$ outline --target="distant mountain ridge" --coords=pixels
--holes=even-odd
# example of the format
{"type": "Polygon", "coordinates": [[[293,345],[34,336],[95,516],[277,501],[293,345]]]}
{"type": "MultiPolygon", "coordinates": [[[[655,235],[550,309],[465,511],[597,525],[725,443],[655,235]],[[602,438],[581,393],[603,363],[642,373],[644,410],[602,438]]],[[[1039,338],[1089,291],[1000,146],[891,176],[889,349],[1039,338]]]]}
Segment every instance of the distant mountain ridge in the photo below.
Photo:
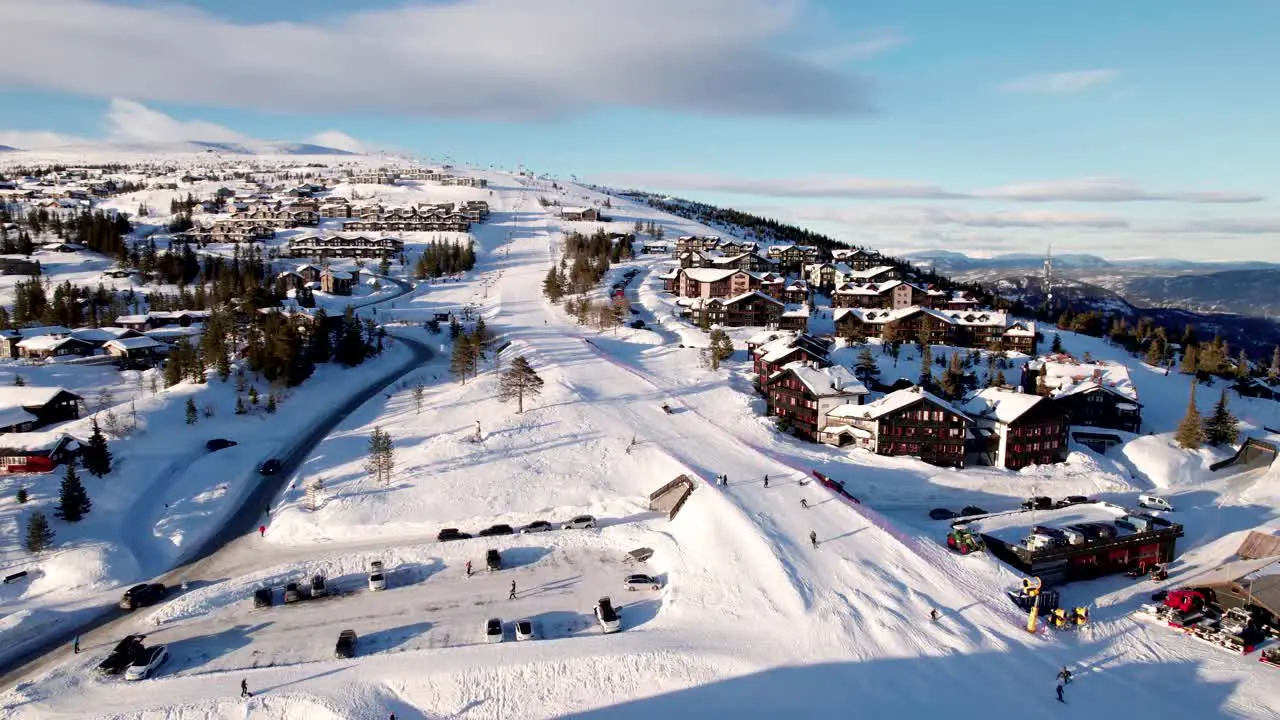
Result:
{"type": "MultiPolygon", "coordinates": [[[[1258,261],[1236,261],[1218,262],[1155,258],[1123,260],[1111,260],[1091,254],[1054,254],[1052,258],[1054,268],[1064,270],[1097,269],[1121,270],[1135,268],[1151,271],[1159,270],[1174,271],[1215,271],[1261,269],[1280,269],[1280,264],[1258,261]]],[[[944,250],[932,250],[904,253],[899,256],[915,264],[932,267],[939,272],[962,272],[982,270],[1040,269],[1044,264],[1045,254],[1007,253],[986,258],[970,256],[959,252],[944,250]]]]}
{"type": "Polygon", "coordinates": [[[248,156],[355,156],[360,154],[336,148],[310,143],[279,141],[254,141],[232,142],[198,141],[152,142],[105,141],[48,147],[30,151],[0,145],[0,151],[24,153],[36,156],[115,155],[181,155],[204,154],[248,156]]]}

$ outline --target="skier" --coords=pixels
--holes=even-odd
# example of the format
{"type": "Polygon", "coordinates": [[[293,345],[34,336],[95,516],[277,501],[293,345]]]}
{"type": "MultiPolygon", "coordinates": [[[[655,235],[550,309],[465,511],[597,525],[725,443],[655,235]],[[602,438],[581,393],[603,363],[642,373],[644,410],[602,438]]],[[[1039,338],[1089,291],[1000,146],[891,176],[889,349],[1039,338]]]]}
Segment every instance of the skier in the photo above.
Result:
{"type": "Polygon", "coordinates": [[[252,697],[252,693],[248,692],[247,679],[242,679],[240,686],[241,688],[241,698],[252,697]]]}
{"type": "Polygon", "coordinates": [[[930,610],[930,615],[932,622],[936,623],[938,621],[939,613],[935,608],[930,610]]]}
{"type": "Polygon", "coordinates": [[[769,478],[767,474],[765,474],[763,480],[763,486],[766,488],[770,487],[769,486],[769,478]]]}
{"type": "Polygon", "coordinates": [[[73,654],[79,654],[80,650],[80,638],[78,634],[73,637],[73,654]]]}
{"type": "Polygon", "coordinates": [[[472,574],[472,561],[468,560],[466,563],[466,573],[469,578],[472,574]]]}
{"type": "Polygon", "coordinates": [[[815,531],[811,531],[809,534],[809,538],[813,547],[816,548],[818,547],[818,543],[817,536],[815,531]]]}
{"type": "Polygon", "coordinates": [[[1058,679],[1063,685],[1070,684],[1072,677],[1071,671],[1064,666],[1058,674],[1057,677],[1058,679]]]}
{"type": "Polygon", "coordinates": [[[270,517],[270,506],[268,505],[264,508],[264,512],[267,517],[270,517]]]}
{"type": "Polygon", "coordinates": [[[1064,695],[1063,685],[1060,681],[1056,687],[1057,698],[1059,702],[1065,704],[1064,695]]]}
{"type": "Polygon", "coordinates": [[[259,530],[260,534],[260,538],[265,536],[265,525],[260,525],[259,530]]]}
{"type": "Polygon", "coordinates": [[[509,599],[516,599],[516,582],[513,580],[511,583],[510,591],[509,595],[509,599]]]}
{"type": "Polygon", "coordinates": [[[727,474],[723,474],[725,475],[722,475],[722,482],[723,486],[727,487],[728,483],[728,481],[727,474]]]}
{"type": "Polygon", "coordinates": [[[802,509],[808,509],[808,504],[806,499],[802,498],[800,502],[802,509]]]}

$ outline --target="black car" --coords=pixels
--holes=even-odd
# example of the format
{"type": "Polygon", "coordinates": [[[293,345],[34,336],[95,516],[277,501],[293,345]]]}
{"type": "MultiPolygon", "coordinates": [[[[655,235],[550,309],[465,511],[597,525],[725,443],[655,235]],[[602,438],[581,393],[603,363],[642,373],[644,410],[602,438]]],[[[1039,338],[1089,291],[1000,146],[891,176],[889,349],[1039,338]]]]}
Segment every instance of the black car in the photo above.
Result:
{"type": "Polygon", "coordinates": [[[1059,508],[1067,507],[1072,505],[1088,503],[1089,499],[1084,496],[1067,496],[1057,502],[1055,506],[1059,508]]]}
{"type": "Polygon", "coordinates": [[[214,452],[238,445],[235,441],[220,438],[215,438],[206,443],[207,451],[214,452]]]}
{"type": "Polygon", "coordinates": [[[478,532],[479,537],[486,537],[502,535],[509,535],[514,534],[514,530],[510,525],[502,524],[497,524],[478,532]]]}
{"type": "Polygon", "coordinates": [[[489,571],[496,571],[502,569],[502,561],[499,551],[495,549],[488,549],[486,556],[486,565],[489,571]]]}
{"type": "Polygon", "coordinates": [[[302,598],[298,583],[294,582],[291,582],[286,585],[283,595],[283,600],[284,604],[289,604],[300,601],[302,598]]]}
{"type": "Polygon", "coordinates": [[[456,540],[469,539],[473,536],[468,533],[462,532],[456,528],[445,528],[440,531],[437,537],[438,541],[442,542],[456,540]]]}
{"type": "Polygon", "coordinates": [[[348,629],[340,632],[335,648],[335,657],[344,659],[348,659],[354,657],[357,637],[355,631],[348,629]]]}
{"type": "Polygon", "coordinates": [[[273,603],[273,596],[271,588],[260,588],[254,592],[254,607],[259,609],[264,608],[271,607],[273,603]]]}
{"type": "Polygon", "coordinates": [[[324,597],[328,595],[326,580],[324,574],[317,574],[312,577],[310,588],[310,597],[314,599],[324,597]]]}
{"type": "Polygon", "coordinates": [[[1054,501],[1049,497],[1039,496],[1029,498],[1022,503],[1021,507],[1026,510],[1047,510],[1054,508],[1054,501]]]}
{"type": "Polygon", "coordinates": [[[278,473],[282,466],[281,461],[276,458],[271,458],[262,463],[260,470],[261,475],[272,475],[278,473]]]}
{"type": "Polygon", "coordinates": [[[126,670],[136,660],[143,655],[145,648],[142,642],[145,636],[141,635],[129,635],[118,643],[109,655],[96,668],[98,673],[108,675],[116,675],[126,670]]]}
{"type": "Polygon", "coordinates": [[[961,516],[966,516],[983,515],[988,514],[986,510],[976,506],[965,506],[961,511],[961,516]]]}
{"type": "Polygon", "coordinates": [[[958,513],[945,508],[936,508],[929,511],[929,518],[935,520],[949,520],[958,517],[958,513]]]}
{"type": "Polygon", "coordinates": [[[153,604],[162,599],[165,593],[165,585],[158,583],[148,584],[144,583],[134,586],[125,592],[119,604],[122,609],[131,610],[153,604]]]}

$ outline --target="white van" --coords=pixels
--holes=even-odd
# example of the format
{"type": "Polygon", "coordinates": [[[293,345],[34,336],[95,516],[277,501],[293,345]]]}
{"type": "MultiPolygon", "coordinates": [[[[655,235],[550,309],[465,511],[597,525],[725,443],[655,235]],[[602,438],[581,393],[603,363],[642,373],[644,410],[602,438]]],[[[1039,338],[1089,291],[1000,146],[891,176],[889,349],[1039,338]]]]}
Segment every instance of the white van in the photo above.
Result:
{"type": "Polygon", "coordinates": [[[1143,494],[1138,497],[1138,505],[1143,508],[1167,511],[1174,511],[1174,507],[1165,499],[1156,495],[1149,495],[1143,494]]]}

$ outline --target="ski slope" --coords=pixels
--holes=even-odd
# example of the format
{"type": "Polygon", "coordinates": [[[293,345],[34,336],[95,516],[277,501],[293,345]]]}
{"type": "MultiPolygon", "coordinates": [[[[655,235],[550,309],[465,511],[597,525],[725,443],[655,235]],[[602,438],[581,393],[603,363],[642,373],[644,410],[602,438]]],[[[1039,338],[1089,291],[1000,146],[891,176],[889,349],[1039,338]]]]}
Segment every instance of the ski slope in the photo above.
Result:
{"type": "MultiPolygon", "coordinates": [[[[86,675],[115,637],[92,637],[87,656],[72,656],[0,697],[8,718],[225,718],[529,717],[933,717],[960,712],[1019,719],[1124,712],[1136,718],[1280,717],[1274,673],[1129,619],[1136,591],[1112,598],[1117,611],[1076,635],[1028,634],[1002,593],[1017,577],[985,556],[952,557],[916,518],[938,497],[959,503],[979,492],[982,474],[961,488],[931,481],[940,469],[798,443],[773,432],[732,370],[700,369],[695,348],[674,346],[672,329],[597,334],[542,299],[541,283],[556,254],[563,225],[536,202],[553,191],[538,181],[490,172],[492,220],[478,230],[482,266],[467,282],[441,284],[379,313],[384,322],[418,323],[440,309],[474,305],[508,346],[499,362],[525,354],[547,385],[521,416],[496,400],[493,371],[463,385],[448,379],[440,359],[418,371],[427,391],[419,413],[406,386],[370,401],[319,445],[277,505],[265,537],[242,537],[210,566],[215,581],[134,617],[153,642],[168,643],[174,658],[157,679],[131,684],[86,675]],[[600,529],[435,543],[437,529],[564,520],[584,512],[600,518],[600,529]],[[344,595],[300,606],[250,610],[252,588],[308,577],[324,571],[344,595]],[[383,487],[362,472],[363,447],[375,425],[397,440],[397,476],[383,487]],[[702,482],[672,523],[646,509],[646,494],[683,472],[702,482]],[[488,617],[535,618],[544,637],[532,642],[485,645],[479,630],[488,617]],[[656,549],[646,569],[662,578],[660,592],[623,592],[623,553],[640,545],[656,549]],[[589,608],[603,594],[622,606],[623,632],[604,636],[594,628],[589,608]],[[868,504],[853,506],[807,481],[814,467],[845,481],[868,504]],[[388,563],[392,587],[378,594],[362,589],[368,562],[375,558],[388,563]],[[356,660],[334,660],[331,642],[347,626],[362,636],[356,660]],[[490,546],[512,558],[512,568],[467,577],[465,562],[480,566],[490,546]],[[1076,669],[1065,710],[1053,699],[1054,676],[1062,664],[1076,669]],[[316,476],[326,479],[322,507],[309,511],[300,488],[316,476]],[[891,504],[896,479],[910,498],[884,514],[875,503],[891,504]],[[241,677],[256,694],[246,701],[237,697],[241,677]],[[512,579],[520,592],[514,601],[505,596],[512,579]],[[469,441],[480,420],[482,443],[469,441]]],[[[672,235],[710,230],[614,198],[611,213],[619,227],[654,218],[672,235]]],[[[635,299],[652,316],[661,312],[645,276],[660,260],[641,260],[635,299]]],[[[1098,476],[1117,492],[1134,490],[1103,466],[1077,465],[1074,471],[1098,476]]],[[[587,204],[601,196],[569,184],[564,205],[587,204]]],[[[448,339],[405,327],[443,350],[448,339]]],[[[990,474],[994,488],[1017,487],[1007,475],[990,474]]],[[[1022,491],[986,495],[1014,505],[1022,491]]]]}

